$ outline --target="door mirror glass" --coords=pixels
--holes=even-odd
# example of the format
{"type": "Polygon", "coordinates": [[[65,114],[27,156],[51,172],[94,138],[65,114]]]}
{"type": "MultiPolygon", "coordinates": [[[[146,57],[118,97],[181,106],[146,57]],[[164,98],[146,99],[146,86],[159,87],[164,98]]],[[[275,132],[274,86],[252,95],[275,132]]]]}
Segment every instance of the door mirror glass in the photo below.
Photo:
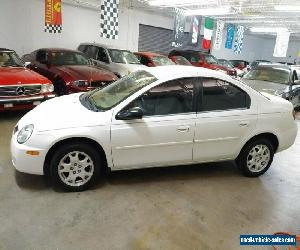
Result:
{"type": "Polygon", "coordinates": [[[300,85],[300,80],[294,80],[293,84],[296,85],[300,85]]]}
{"type": "Polygon", "coordinates": [[[119,120],[128,120],[141,119],[143,116],[143,110],[139,107],[135,107],[128,110],[125,110],[121,111],[116,115],[116,119],[119,120]]]}

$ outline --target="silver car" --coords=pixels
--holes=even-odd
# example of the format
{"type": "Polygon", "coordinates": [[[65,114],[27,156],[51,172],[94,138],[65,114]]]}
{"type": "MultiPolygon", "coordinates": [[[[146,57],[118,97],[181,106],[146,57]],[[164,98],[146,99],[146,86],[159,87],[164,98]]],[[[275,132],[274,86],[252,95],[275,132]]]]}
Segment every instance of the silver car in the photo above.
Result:
{"type": "Polygon", "coordinates": [[[275,95],[280,96],[285,99],[290,100],[295,108],[300,108],[300,83],[299,79],[300,73],[300,66],[291,66],[279,64],[261,64],[251,69],[242,79],[242,81],[251,87],[260,92],[264,92],[275,95]]]}
{"type": "Polygon", "coordinates": [[[83,43],[79,45],[78,50],[86,54],[88,58],[92,60],[93,64],[100,67],[111,71],[119,77],[119,78],[127,75],[134,71],[147,68],[146,66],[142,65],[136,56],[132,52],[125,50],[110,48],[105,45],[94,43],[83,43]]]}

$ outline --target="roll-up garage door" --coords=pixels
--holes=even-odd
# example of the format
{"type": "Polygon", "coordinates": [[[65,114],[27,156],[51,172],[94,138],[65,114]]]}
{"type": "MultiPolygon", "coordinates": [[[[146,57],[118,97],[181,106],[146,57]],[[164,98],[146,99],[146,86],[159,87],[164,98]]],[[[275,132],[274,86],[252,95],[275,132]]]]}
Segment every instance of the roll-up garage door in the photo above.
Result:
{"type": "MultiPolygon", "coordinates": [[[[168,29],[151,26],[140,24],[139,27],[139,42],[138,47],[139,51],[149,51],[156,52],[167,55],[171,50],[175,49],[175,48],[171,46],[171,45],[173,38],[173,31],[168,29]]],[[[177,49],[183,50],[188,49],[201,51],[201,48],[190,45],[189,44],[189,33],[187,32],[185,33],[184,34],[184,42],[182,47],[181,47],[177,49]]],[[[202,39],[203,35],[199,38],[202,39]]],[[[199,43],[197,44],[201,44],[201,42],[199,43]]]]}

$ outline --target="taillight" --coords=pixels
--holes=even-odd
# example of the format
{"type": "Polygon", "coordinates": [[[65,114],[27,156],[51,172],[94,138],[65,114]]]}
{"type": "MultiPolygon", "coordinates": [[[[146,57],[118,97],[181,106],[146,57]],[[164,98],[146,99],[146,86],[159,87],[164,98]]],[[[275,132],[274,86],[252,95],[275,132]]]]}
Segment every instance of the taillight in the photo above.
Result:
{"type": "Polygon", "coordinates": [[[295,121],[296,118],[296,111],[293,109],[292,114],[295,121]]]}

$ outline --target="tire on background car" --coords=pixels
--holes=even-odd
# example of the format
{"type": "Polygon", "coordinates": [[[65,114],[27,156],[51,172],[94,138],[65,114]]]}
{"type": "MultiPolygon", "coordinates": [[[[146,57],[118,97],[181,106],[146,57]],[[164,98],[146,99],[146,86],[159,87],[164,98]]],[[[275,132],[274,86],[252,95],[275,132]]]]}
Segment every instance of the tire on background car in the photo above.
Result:
{"type": "Polygon", "coordinates": [[[97,181],[100,175],[102,164],[100,153],[90,145],[83,143],[76,143],[74,144],[68,144],[60,146],[56,151],[53,156],[50,163],[50,177],[54,184],[66,190],[76,192],[83,191],[87,189],[97,181]]]}
{"type": "Polygon", "coordinates": [[[54,87],[54,92],[59,96],[66,95],[67,93],[66,85],[64,81],[62,80],[57,80],[53,83],[54,87]]]}
{"type": "Polygon", "coordinates": [[[242,172],[244,176],[251,177],[257,177],[265,173],[269,168],[273,160],[274,154],[274,147],[268,139],[264,138],[258,138],[254,140],[249,142],[244,146],[239,155],[236,161],[239,168],[242,172]]]}

